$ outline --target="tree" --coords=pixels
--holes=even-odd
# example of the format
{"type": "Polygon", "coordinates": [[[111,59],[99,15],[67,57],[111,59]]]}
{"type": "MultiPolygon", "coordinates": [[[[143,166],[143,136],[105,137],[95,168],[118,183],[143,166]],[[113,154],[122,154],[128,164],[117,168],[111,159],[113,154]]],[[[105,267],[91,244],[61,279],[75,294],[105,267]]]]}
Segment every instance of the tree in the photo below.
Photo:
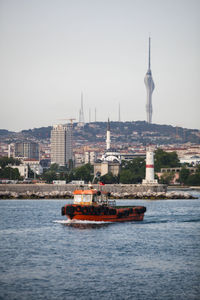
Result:
{"type": "Polygon", "coordinates": [[[181,184],[187,184],[188,176],[189,178],[190,173],[189,169],[187,169],[184,167],[183,167],[180,172],[179,176],[179,180],[181,184]]]}
{"type": "Polygon", "coordinates": [[[55,163],[53,164],[51,164],[50,169],[51,171],[55,171],[55,172],[59,170],[59,165],[55,163]]]}
{"type": "Polygon", "coordinates": [[[141,183],[145,175],[145,162],[144,158],[140,158],[140,157],[127,162],[128,161],[123,161],[122,164],[122,169],[120,173],[120,182],[125,184],[137,183],[141,183]]]}
{"type": "Polygon", "coordinates": [[[17,168],[6,167],[3,169],[4,168],[0,169],[0,178],[3,178],[13,180],[17,180],[21,179],[19,171],[17,168]]]}
{"type": "Polygon", "coordinates": [[[0,160],[0,166],[3,170],[7,165],[20,165],[20,160],[16,159],[12,158],[14,157],[7,158],[9,157],[1,157],[0,160]]]}
{"type": "Polygon", "coordinates": [[[131,184],[133,181],[133,175],[132,171],[128,169],[125,169],[121,171],[120,174],[120,183],[127,184],[131,184]]]}
{"type": "Polygon", "coordinates": [[[173,179],[174,177],[174,173],[172,172],[164,172],[159,181],[161,184],[165,184],[169,185],[173,179]]]}
{"type": "Polygon", "coordinates": [[[189,185],[200,186],[200,165],[199,165],[196,170],[195,174],[192,174],[188,176],[187,180],[187,184],[189,185]]]}
{"type": "Polygon", "coordinates": [[[47,171],[43,173],[42,178],[44,180],[49,183],[52,183],[53,180],[57,180],[57,175],[55,171],[51,170],[47,170],[47,171]]]}
{"type": "Polygon", "coordinates": [[[162,150],[163,149],[159,149],[155,151],[155,155],[154,162],[155,170],[156,172],[160,172],[161,168],[170,168],[179,167],[180,165],[180,161],[179,161],[177,153],[175,152],[168,153],[162,150]]]}
{"type": "Polygon", "coordinates": [[[118,176],[115,176],[111,173],[113,172],[110,172],[100,177],[100,182],[104,183],[105,184],[110,184],[119,183],[119,179],[118,176]]]}
{"type": "Polygon", "coordinates": [[[196,173],[189,176],[187,180],[187,184],[190,185],[196,186],[200,186],[200,173],[196,172],[196,173]]]}
{"type": "Polygon", "coordinates": [[[34,178],[34,173],[32,169],[31,170],[29,163],[28,166],[28,178],[34,178]]]}
{"type": "Polygon", "coordinates": [[[57,175],[58,179],[61,180],[66,180],[64,181],[69,182],[69,176],[68,172],[64,171],[66,172],[62,171],[64,172],[59,172],[59,175],[57,175]]]}
{"type": "Polygon", "coordinates": [[[90,164],[86,164],[80,167],[76,168],[70,173],[69,178],[73,178],[75,180],[83,180],[87,182],[92,181],[93,177],[93,166],[90,164]]]}

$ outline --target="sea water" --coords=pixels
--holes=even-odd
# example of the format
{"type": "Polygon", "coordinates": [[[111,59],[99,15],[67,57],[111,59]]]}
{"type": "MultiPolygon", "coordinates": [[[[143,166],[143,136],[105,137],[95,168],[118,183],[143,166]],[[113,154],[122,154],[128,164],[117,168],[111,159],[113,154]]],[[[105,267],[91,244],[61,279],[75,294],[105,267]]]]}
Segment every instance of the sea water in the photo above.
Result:
{"type": "MultiPolygon", "coordinates": [[[[111,223],[100,222],[72,221],[67,220],[65,216],[61,216],[61,207],[69,200],[0,200],[0,299],[4,300],[43,299],[161,299],[200,299],[200,199],[195,200],[158,200],[154,201],[130,200],[126,201],[122,200],[116,202],[120,205],[143,205],[148,208],[143,221],[139,222],[111,223]]],[[[196,194],[199,198],[200,194],[196,194]]]]}

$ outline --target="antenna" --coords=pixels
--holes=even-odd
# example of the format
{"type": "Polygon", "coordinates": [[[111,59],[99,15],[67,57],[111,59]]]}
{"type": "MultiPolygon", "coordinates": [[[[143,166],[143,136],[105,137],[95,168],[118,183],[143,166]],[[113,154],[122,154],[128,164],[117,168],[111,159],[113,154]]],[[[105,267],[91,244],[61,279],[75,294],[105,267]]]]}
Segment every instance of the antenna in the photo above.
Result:
{"type": "Polygon", "coordinates": [[[89,109],[89,124],[91,121],[91,109],[89,109]]]}
{"type": "Polygon", "coordinates": [[[83,104],[83,92],[81,92],[81,107],[79,113],[79,123],[85,124],[84,123],[84,119],[83,104]]]}
{"type": "Polygon", "coordinates": [[[79,111],[79,124],[81,121],[81,108],[79,111]]]}
{"type": "Polygon", "coordinates": [[[95,123],[96,121],[96,107],[95,109],[95,123]]]}
{"type": "Polygon", "coordinates": [[[151,58],[150,54],[151,50],[151,39],[149,35],[149,63],[148,67],[150,71],[150,66],[151,60],[150,62],[151,58]]]}
{"type": "Polygon", "coordinates": [[[121,118],[120,109],[120,102],[119,104],[119,112],[117,113],[119,113],[118,117],[118,121],[121,122],[121,118]]]}

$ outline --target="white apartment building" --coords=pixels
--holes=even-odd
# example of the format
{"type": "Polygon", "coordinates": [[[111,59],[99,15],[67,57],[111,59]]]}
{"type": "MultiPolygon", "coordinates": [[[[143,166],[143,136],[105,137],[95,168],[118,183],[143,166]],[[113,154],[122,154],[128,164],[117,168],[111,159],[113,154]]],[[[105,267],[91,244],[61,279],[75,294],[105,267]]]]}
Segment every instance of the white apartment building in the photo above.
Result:
{"type": "Polygon", "coordinates": [[[43,173],[43,169],[41,165],[40,166],[40,162],[39,160],[29,159],[24,159],[23,162],[23,164],[30,167],[30,168],[35,174],[40,175],[43,173]]]}
{"type": "Polygon", "coordinates": [[[19,170],[20,176],[24,177],[26,180],[28,177],[28,165],[24,165],[20,164],[22,165],[17,165],[9,166],[14,169],[15,169],[15,168],[19,170]]]}
{"type": "Polygon", "coordinates": [[[96,152],[92,151],[87,151],[84,153],[85,157],[85,163],[88,164],[86,163],[94,164],[94,162],[95,162],[97,157],[96,152]]]}
{"type": "Polygon", "coordinates": [[[63,125],[59,124],[61,125],[54,125],[52,130],[51,133],[51,164],[55,163],[61,166],[66,166],[68,163],[72,158],[72,126],[69,124],[63,125]]]}

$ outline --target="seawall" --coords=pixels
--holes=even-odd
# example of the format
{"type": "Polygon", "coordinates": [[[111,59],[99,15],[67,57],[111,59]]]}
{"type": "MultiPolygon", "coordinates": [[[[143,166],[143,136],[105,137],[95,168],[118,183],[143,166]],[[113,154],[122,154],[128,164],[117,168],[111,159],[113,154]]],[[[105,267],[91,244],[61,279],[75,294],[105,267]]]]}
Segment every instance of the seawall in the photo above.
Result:
{"type": "MultiPolygon", "coordinates": [[[[6,191],[10,192],[23,193],[29,192],[32,193],[42,192],[40,193],[50,193],[55,191],[62,192],[72,192],[77,189],[80,189],[80,185],[68,184],[14,184],[0,184],[0,191],[4,192],[6,191]]],[[[148,192],[166,192],[167,190],[167,186],[165,185],[153,185],[131,184],[109,184],[100,186],[94,183],[93,188],[100,190],[105,191],[112,193],[131,193],[129,194],[148,192]]],[[[83,185],[84,189],[88,188],[88,184],[84,184],[86,185],[83,185]]]]}
{"type": "MultiPolygon", "coordinates": [[[[0,199],[67,199],[73,197],[73,191],[82,188],[86,189],[91,188],[87,185],[81,186],[77,185],[67,184],[62,185],[50,184],[0,184],[0,199]]],[[[105,191],[110,193],[110,198],[117,199],[195,199],[192,195],[185,193],[178,193],[174,192],[168,193],[166,185],[133,185],[129,184],[125,185],[119,184],[114,185],[105,185],[101,186],[97,185],[92,186],[98,190],[105,191]]]]}

